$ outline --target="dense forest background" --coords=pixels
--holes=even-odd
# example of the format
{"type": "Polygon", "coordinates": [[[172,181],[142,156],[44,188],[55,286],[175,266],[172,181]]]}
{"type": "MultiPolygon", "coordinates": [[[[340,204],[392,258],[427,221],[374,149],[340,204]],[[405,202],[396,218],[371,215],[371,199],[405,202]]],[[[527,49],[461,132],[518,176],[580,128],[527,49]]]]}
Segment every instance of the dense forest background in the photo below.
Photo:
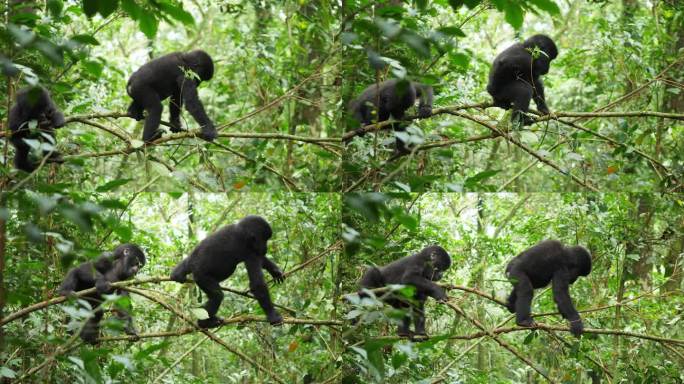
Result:
{"type": "MultiPolygon", "coordinates": [[[[33,1],[1,0],[0,5],[0,279],[0,383],[588,383],[684,383],[684,157],[684,3],[680,0],[281,0],[45,0],[33,1]],[[252,213],[266,218],[274,230],[266,253],[285,273],[285,281],[277,285],[266,275],[271,296],[285,322],[271,327],[251,293],[244,265],[222,284],[224,299],[218,314],[228,322],[215,330],[194,327],[206,297],[194,283],[169,282],[170,270],[211,233],[252,213]],[[146,146],[141,139],[143,123],[128,117],[127,79],[143,64],[166,53],[202,49],[214,58],[215,76],[199,86],[199,97],[220,134],[212,143],[197,138],[199,124],[184,110],[181,119],[186,132],[168,132],[168,101],[164,101],[164,137],[146,146]],[[503,305],[511,286],[503,273],[509,260],[523,250],[548,237],[588,248],[593,256],[593,272],[571,286],[570,293],[587,329],[581,339],[572,338],[548,288],[537,290],[532,308],[539,327],[532,330],[519,327],[503,305]],[[386,264],[433,244],[446,248],[454,263],[439,283],[448,290],[448,302],[426,301],[428,341],[414,342],[396,336],[398,312],[376,300],[358,300],[359,279],[368,267],[386,264]],[[520,128],[509,124],[511,113],[493,106],[485,87],[493,58],[504,49],[539,32],[554,39],[560,51],[544,80],[550,116],[531,111],[537,123],[520,128]],[[94,312],[56,293],[68,270],[126,242],[140,245],[148,261],[134,279],[115,284],[128,295],[107,295],[99,344],[87,346],[74,333],[94,312]],[[14,169],[9,114],[19,90],[36,85],[46,88],[67,119],[53,144],[44,138],[29,141],[33,149],[60,150],[64,164],[41,162],[33,173],[14,169]],[[403,122],[406,132],[394,132],[389,121],[359,127],[348,106],[365,88],[395,77],[431,85],[436,90],[432,115],[418,118],[412,107],[403,122]],[[130,307],[139,336],[127,335],[113,308],[130,307]],[[393,146],[397,136],[411,143],[410,153],[396,155],[393,146]]],[[[410,295],[410,286],[391,288],[410,295]]]]}

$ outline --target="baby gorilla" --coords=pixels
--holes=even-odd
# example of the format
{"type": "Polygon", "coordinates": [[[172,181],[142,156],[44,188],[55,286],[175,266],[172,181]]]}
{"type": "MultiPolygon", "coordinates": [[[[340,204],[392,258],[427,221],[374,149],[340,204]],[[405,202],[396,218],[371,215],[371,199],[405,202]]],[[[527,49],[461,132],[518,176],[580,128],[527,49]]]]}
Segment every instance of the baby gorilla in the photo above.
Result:
{"type": "MultiPolygon", "coordinates": [[[[403,119],[406,110],[413,106],[417,97],[419,101],[418,112],[419,117],[428,117],[432,114],[433,90],[430,86],[411,81],[396,79],[390,79],[379,84],[374,84],[365,89],[360,96],[348,105],[355,119],[365,126],[375,122],[377,117],[377,122],[386,121],[391,117],[397,120],[403,119]]],[[[404,142],[397,137],[396,142],[396,149],[400,154],[409,152],[404,142]]],[[[396,123],[391,126],[396,131],[403,131],[406,129],[400,123],[396,123]]],[[[357,130],[360,136],[364,135],[363,130],[357,130]]]]}
{"type": "MultiPolygon", "coordinates": [[[[89,319],[83,327],[80,333],[82,340],[91,344],[95,344],[99,335],[99,323],[103,315],[103,310],[99,306],[103,301],[102,294],[110,293],[112,288],[110,283],[131,279],[146,263],[144,252],[136,244],[124,244],[115,248],[113,252],[103,253],[96,261],[82,263],[68,272],[58,291],[62,296],[70,296],[73,292],[95,287],[98,291],[83,297],[95,311],[93,317],[89,319]]],[[[131,316],[125,309],[117,308],[114,313],[120,320],[125,321],[125,332],[130,335],[137,335],[131,316]]],[[[128,295],[128,291],[117,290],[117,295],[128,295]]]]}
{"type": "Polygon", "coordinates": [[[360,281],[361,287],[369,289],[384,287],[388,284],[399,284],[412,285],[416,287],[415,297],[416,305],[408,304],[405,300],[394,298],[385,299],[386,303],[396,308],[409,308],[413,315],[415,330],[413,334],[409,331],[411,319],[408,314],[403,317],[402,322],[398,327],[398,335],[402,337],[409,337],[427,339],[427,335],[425,331],[425,324],[424,303],[429,295],[439,301],[447,301],[445,290],[433,282],[440,280],[443,274],[451,265],[451,259],[447,252],[440,246],[429,246],[417,253],[400,259],[381,267],[372,267],[367,270],[360,281]]]}
{"type": "MultiPolygon", "coordinates": [[[[47,90],[41,87],[27,87],[17,93],[15,103],[9,113],[9,126],[12,133],[10,141],[16,150],[14,161],[15,167],[26,172],[31,172],[35,170],[38,164],[32,161],[29,157],[31,148],[24,139],[48,140],[52,146],[56,145],[54,129],[65,126],[65,120],[62,113],[53,102],[47,90]],[[28,123],[34,119],[37,123],[37,130],[31,130],[28,123]]],[[[42,156],[49,156],[48,161],[58,163],[63,162],[61,156],[56,150],[42,150],[42,156]]]]}
{"type": "Polygon", "coordinates": [[[267,241],[272,237],[272,230],[268,222],[261,217],[251,215],[243,218],[238,223],[226,226],[201,241],[187,258],[180,262],[171,273],[171,280],[184,283],[189,272],[193,274],[194,281],[207,296],[208,300],[204,307],[210,317],[198,321],[198,326],[202,328],[210,328],[220,326],[223,320],[215,315],[223,299],[223,293],[219,283],[231,276],[239,263],[244,262],[246,267],[250,283],[250,290],[266,314],[268,321],[273,325],[281,325],[284,319],[275,309],[270,297],[267,284],[265,283],[262,268],[268,271],[277,283],[281,283],[284,279],[283,273],[275,263],[266,257],[267,247],[267,241]]]}
{"type": "Polygon", "coordinates": [[[491,68],[487,90],[493,98],[495,106],[506,109],[514,108],[511,121],[516,124],[528,125],[535,122],[523,113],[528,111],[530,102],[533,97],[538,109],[543,114],[549,114],[549,110],[546,104],[543,83],[539,76],[547,74],[550,68],[550,62],[557,57],[558,53],[557,47],[550,37],[541,34],[532,36],[522,43],[517,43],[505,50],[496,57],[491,68]]]}
{"type": "Polygon", "coordinates": [[[522,252],[509,262],[506,269],[506,276],[513,283],[514,287],[507,301],[507,308],[512,313],[516,313],[516,323],[521,326],[532,327],[536,325],[530,314],[530,308],[534,289],[546,287],[551,281],[554,299],[562,316],[569,321],[571,331],[576,337],[580,337],[583,330],[583,324],[579,314],[573,305],[569,292],[569,285],[575,282],[578,276],[587,276],[591,270],[591,255],[586,249],[580,246],[566,247],[556,240],[545,240],[522,252]]]}
{"type": "Polygon", "coordinates": [[[187,53],[177,52],[171,53],[153,60],[145,64],[132,74],[127,85],[127,91],[133,100],[128,109],[128,115],[139,121],[143,119],[143,110],[147,111],[148,115],[145,120],[143,140],[149,143],[161,137],[161,132],[159,128],[163,108],[161,102],[167,98],[171,97],[169,105],[171,132],[181,132],[180,112],[184,102],[188,111],[201,127],[201,137],[206,140],[211,141],[217,137],[217,132],[213,123],[206,114],[202,103],[198,96],[197,87],[202,81],[208,81],[213,77],[214,69],[212,58],[205,52],[201,50],[195,50],[187,53]],[[197,76],[189,75],[188,70],[194,72],[197,76]]]}

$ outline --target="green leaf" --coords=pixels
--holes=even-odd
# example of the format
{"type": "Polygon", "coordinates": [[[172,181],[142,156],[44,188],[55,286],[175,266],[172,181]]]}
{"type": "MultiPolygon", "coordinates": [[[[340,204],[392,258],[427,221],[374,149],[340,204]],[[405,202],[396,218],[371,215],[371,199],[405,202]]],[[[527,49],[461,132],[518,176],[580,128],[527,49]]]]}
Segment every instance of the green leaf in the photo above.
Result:
{"type": "Polygon", "coordinates": [[[47,7],[50,13],[53,17],[59,17],[61,14],[63,10],[64,6],[63,2],[60,0],[48,0],[46,4],[47,7]]]}
{"type": "Polygon", "coordinates": [[[162,10],[173,18],[187,25],[192,25],[196,22],[191,14],[180,7],[174,5],[166,2],[159,3],[159,5],[162,10]]]}
{"type": "Polygon", "coordinates": [[[484,171],[466,179],[464,184],[466,188],[471,188],[481,184],[481,181],[483,181],[494,176],[501,171],[499,170],[490,170],[488,171],[484,171]]]}
{"type": "Polygon", "coordinates": [[[155,37],[158,27],[158,23],[159,23],[154,14],[148,12],[142,11],[140,15],[139,22],[139,26],[140,30],[144,33],[146,37],[150,38],[150,39],[155,37]]]}
{"type": "Polygon", "coordinates": [[[95,45],[100,45],[99,41],[95,39],[92,35],[84,34],[79,34],[71,37],[70,39],[77,42],[82,44],[95,45]]]}
{"type": "Polygon", "coordinates": [[[560,14],[560,10],[557,4],[552,0],[529,0],[531,4],[540,9],[543,10],[552,15],[556,15],[560,14]]]}
{"type": "Polygon", "coordinates": [[[82,64],[85,70],[90,74],[95,77],[100,77],[102,73],[103,69],[103,65],[96,61],[88,60],[82,63],[82,64]]]}
{"type": "Polygon", "coordinates": [[[524,17],[523,16],[523,11],[521,7],[517,4],[508,2],[504,5],[505,19],[514,29],[519,30],[522,26],[524,17]]]}
{"type": "Polygon", "coordinates": [[[446,35],[453,36],[461,37],[465,37],[466,35],[460,28],[453,26],[449,26],[445,27],[442,27],[436,30],[446,35]]]}
{"type": "Polygon", "coordinates": [[[82,4],[82,8],[87,17],[91,17],[95,15],[98,11],[98,0],[83,0],[82,4]]]}
{"type": "Polygon", "coordinates": [[[118,9],[118,0],[98,0],[98,9],[101,16],[105,18],[111,14],[118,9]]]}
{"type": "Polygon", "coordinates": [[[464,69],[468,68],[470,60],[470,56],[464,53],[460,52],[456,52],[452,54],[451,53],[452,62],[459,67],[464,69]]]}
{"type": "Polygon", "coordinates": [[[96,190],[98,192],[105,192],[113,190],[123,185],[124,185],[133,180],[134,179],[118,179],[106,183],[102,185],[97,187],[96,190]]]}
{"type": "Polygon", "coordinates": [[[122,0],[121,5],[121,9],[126,13],[134,20],[138,20],[142,12],[142,10],[138,4],[133,0],[122,0]]]}

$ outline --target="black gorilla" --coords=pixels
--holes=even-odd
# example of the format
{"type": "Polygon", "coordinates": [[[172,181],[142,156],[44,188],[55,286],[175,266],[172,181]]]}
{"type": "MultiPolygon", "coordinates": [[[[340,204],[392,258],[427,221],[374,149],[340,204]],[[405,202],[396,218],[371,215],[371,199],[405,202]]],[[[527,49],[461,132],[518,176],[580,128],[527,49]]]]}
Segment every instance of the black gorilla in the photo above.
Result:
{"type": "MultiPolygon", "coordinates": [[[[75,292],[95,287],[97,292],[83,297],[95,311],[93,317],[89,319],[81,330],[80,337],[88,343],[95,344],[99,335],[99,323],[103,315],[103,310],[97,307],[103,302],[101,295],[111,291],[111,283],[129,279],[136,275],[146,262],[144,253],[136,244],[124,244],[115,248],[113,252],[106,252],[94,261],[82,263],[68,272],[58,291],[62,296],[68,296],[75,292]]],[[[121,308],[116,308],[115,312],[118,318],[125,322],[125,332],[130,335],[137,335],[132,318],[128,312],[121,308]]],[[[118,295],[128,295],[128,291],[117,290],[118,295]]]]}
{"type": "Polygon", "coordinates": [[[506,109],[513,108],[512,123],[528,125],[534,121],[520,112],[528,112],[530,101],[533,97],[539,111],[544,114],[548,114],[549,110],[545,101],[544,88],[540,76],[547,74],[549,70],[551,61],[557,57],[558,53],[557,47],[550,37],[541,34],[532,36],[522,43],[517,43],[505,50],[496,57],[491,68],[487,90],[494,99],[494,105],[506,109]],[[538,48],[542,52],[536,52],[534,48],[538,48]]]}
{"type": "Polygon", "coordinates": [[[413,315],[415,330],[413,334],[409,330],[411,318],[407,313],[398,328],[398,335],[404,337],[414,337],[427,338],[425,330],[425,324],[424,303],[429,295],[439,301],[447,301],[445,290],[433,282],[440,280],[443,274],[451,265],[451,259],[447,252],[440,246],[429,246],[417,253],[403,258],[381,267],[371,267],[364,274],[360,281],[360,286],[369,289],[384,287],[389,284],[399,284],[412,285],[416,287],[415,297],[416,305],[409,305],[405,300],[394,298],[384,299],[388,304],[396,308],[409,308],[413,315]]]}
{"type": "Polygon", "coordinates": [[[186,53],[178,52],[171,53],[153,60],[145,64],[132,74],[127,85],[127,91],[133,100],[128,109],[128,114],[138,121],[144,119],[143,110],[147,111],[148,115],[145,120],[143,138],[144,142],[151,142],[162,136],[159,127],[163,108],[161,102],[170,96],[169,108],[171,128],[172,132],[181,132],[180,111],[184,103],[187,110],[201,126],[201,137],[206,140],[214,140],[218,135],[213,123],[206,114],[202,103],[198,96],[197,87],[201,81],[208,81],[213,77],[214,69],[212,58],[205,52],[201,50],[195,50],[186,53]],[[199,78],[189,74],[187,70],[192,70],[199,78]]]}
{"type": "Polygon", "coordinates": [[[262,268],[269,272],[276,282],[281,283],[284,279],[283,273],[275,263],[266,257],[267,247],[267,241],[272,237],[272,229],[266,220],[259,216],[250,215],[243,218],[238,223],[226,226],[201,241],[195,248],[190,255],[178,264],[171,273],[171,279],[182,283],[186,281],[186,275],[192,272],[194,281],[207,296],[208,300],[204,307],[209,315],[207,319],[198,320],[198,326],[202,328],[209,328],[218,326],[222,324],[222,318],[215,316],[224,297],[219,283],[231,276],[239,263],[244,262],[246,267],[250,283],[250,290],[266,314],[268,321],[273,325],[281,325],[284,319],[275,309],[271,301],[267,285],[264,280],[262,268]]]}
{"type": "MultiPolygon", "coordinates": [[[[433,96],[433,90],[431,86],[411,81],[396,79],[391,79],[378,84],[374,84],[365,89],[358,98],[349,103],[349,107],[355,119],[364,125],[370,124],[376,121],[386,121],[391,117],[397,120],[403,119],[405,111],[414,105],[417,97],[419,99],[418,116],[423,117],[430,116],[432,112],[433,96]]],[[[397,137],[396,142],[396,148],[398,152],[403,153],[409,152],[404,142],[397,137]]],[[[392,126],[395,131],[403,131],[406,129],[400,123],[396,123],[392,126]]],[[[363,131],[359,130],[359,136],[363,136],[363,131]]]]}
{"type": "MultiPolygon", "coordinates": [[[[9,113],[9,126],[12,133],[10,141],[16,150],[14,161],[15,167],[27,172],[31,172],[35,170],[38,164],[29,159],[31,147],[23,139],[48,140],[52,146],[56,145],[54,129],[65,126],[65,120],[63,114],[53,102],[47,90],[41,87],[27,87],[17,92],[15,103],[9,113]],[[32,119],[37,122],[36,130],[29,129],[29,123],[32,119]]],[[[42,156],[49,156],[48,161],[59,163],[63,162],[60,154],[55,150],[42,150],[42,156]]]]}
{"type": "Polygon", "coordinates": [[[591,270],[591,255],[586,249],[580,246],[565,247],[557,240],[545,240],[522,252],[509,262],[506,269],[506,275],[512,282],[514,287],[507,301],[507,308],[512,313],[516,313],[516,324],[523,326],[535,326],[534,322],[530,315],[530,308],[534,289],[546,287],[551,281],[554,299],[562,316],[570,322],[571,332],[579,338],[583,330],[583,324],[579,314],[573,304],[569,292],[569,285],[575,282],[578,276],[587,276],[591,270]]]}

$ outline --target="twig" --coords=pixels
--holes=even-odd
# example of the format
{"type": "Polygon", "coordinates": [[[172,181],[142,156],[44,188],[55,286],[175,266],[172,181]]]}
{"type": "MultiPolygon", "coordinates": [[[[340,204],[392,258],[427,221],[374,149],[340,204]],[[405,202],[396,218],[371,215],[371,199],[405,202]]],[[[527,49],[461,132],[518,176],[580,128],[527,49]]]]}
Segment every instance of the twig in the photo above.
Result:
{"type": "Polygon", "coordinates": [[[162,378],[176,366],[186,357],[189,355],[203,343],[209,338],[201,338],[201,339],[180,356],[168,367],[155,378],[152,382],[160,382],[162,378]]]}
{"type": "Polygon", "coordinates": [[[443,303],[448,306],[465,318],[491,338],[501,346],[513,354],[519,359],[529,366],[542,376],[552,383],[559,383],[550,377],[545,371],[538,367],[533,362],[510,345],[497,337],[495,333],[489,330],[475,318],[471,317],[461,308],[458,305],[451,302],[443,303]]]}

